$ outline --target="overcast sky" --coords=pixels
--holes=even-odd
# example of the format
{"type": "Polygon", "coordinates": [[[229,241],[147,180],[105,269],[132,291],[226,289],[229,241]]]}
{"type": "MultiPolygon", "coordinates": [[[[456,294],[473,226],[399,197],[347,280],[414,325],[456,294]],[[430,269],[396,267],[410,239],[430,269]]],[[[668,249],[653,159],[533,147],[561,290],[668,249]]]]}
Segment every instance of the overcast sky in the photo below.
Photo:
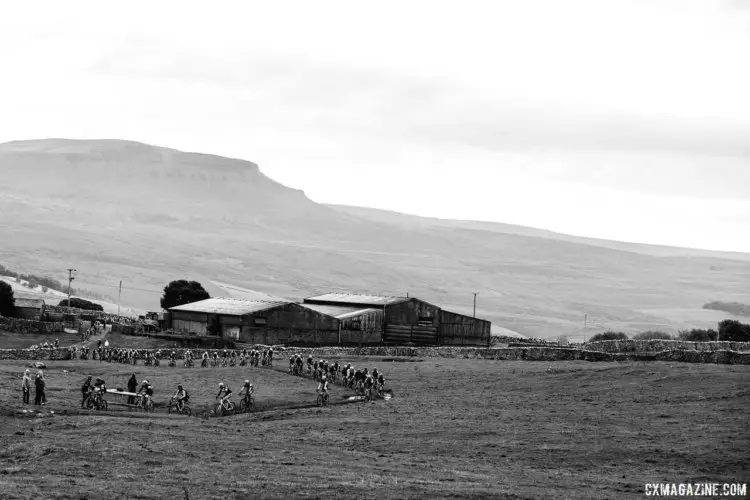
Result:
{"type": "Polygon", "coordinates": [[[15,2],[3,6],[0,24],[0,141],[52,137],[129,139],[186,150],[243,158],[258,163],[264,173],[320,202],[367,206],[429,216],[506,222],[599,238],[750,252],[750,2],[713,0],[699,1],[456,1],[144,2],[15,2]]]}

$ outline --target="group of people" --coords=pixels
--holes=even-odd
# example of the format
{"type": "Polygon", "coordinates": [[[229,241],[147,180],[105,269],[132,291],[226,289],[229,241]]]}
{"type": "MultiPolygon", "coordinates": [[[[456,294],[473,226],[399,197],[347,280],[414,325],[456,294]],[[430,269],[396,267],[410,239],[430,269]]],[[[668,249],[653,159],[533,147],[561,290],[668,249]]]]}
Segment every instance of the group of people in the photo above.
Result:
{"type": "MultiPolygon", "coordinates": [[[[46,382],[45,377],[41,368],[34,377],[35,397],[34,404],[43,406],[46,405],[46,391],[45,393],[46,382]]],[[[30,396],[32,380],[31,370],[26,368],[22,380],[22,395],[24,404],[30,404],[30,396]]]]}
{"type": "Polygon", "coordinates": [[[56,340],[53,342],[49,342],[45,341],[44,343],[37,345],[33,345],[29,348],[33,350],[44,349],[55,349],[59,348],[60,344],[58,339],[54,339],[56,340]]]}
{"type": "Polygon", "coordinates": [[[320,382],[319,389],[325,391],[329,382],[340,382],[343,386],[355,389],[358,393],[363,393],[367,390],[374,390],[381,393],[385,384],[384,374],[374,367],[370,372],[367,368],[357,369],[351,363],[341,364],[337,361],[329,363],[325,360],[315,360],[311,353],[305,362],[301,354],[295,354],[289,358],[289,372],[294,375],[302,376],[306,373],[315,380],[320,382]]]}
{"type": "MultiPolygon", "coordinates": [[[[264,351],[252,349],[249,352],[246,348],[241,351],[224,349],[221,354],[215,350],[212,357],[207,351],[203,351],[201,365],[202,367],[215,366],[235,366],[238,364],[241,366],[251,366],[255,367],[264,366],[269,368],[273,366],[273,357],[274,353],[272,348],[264,351]]],[[[187,350],[186,355],[191,352],[187,350]]]]}

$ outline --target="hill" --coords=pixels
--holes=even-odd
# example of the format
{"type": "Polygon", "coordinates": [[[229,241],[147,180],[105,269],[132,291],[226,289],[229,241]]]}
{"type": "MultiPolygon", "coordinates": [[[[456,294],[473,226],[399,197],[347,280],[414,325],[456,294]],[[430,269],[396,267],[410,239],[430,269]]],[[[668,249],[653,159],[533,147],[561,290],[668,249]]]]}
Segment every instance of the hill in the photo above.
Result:
{"type": "Polygon", "coordinates": [[[477,315],[491,320],[496,325],[533,338],[581,333],[586,313],[590,335],[598,329],[636,330],[712,326],[729,313],[701,309],[710,300],[747,302],[750,277],[750,256],[606,242],[501,224],[431,220],[392,213],[316,204],[299,191],[272,181],[252,162],[115,140],[78,141],[57,139],[0,144],[0,236],[5,264],[17,269],[66,279],[66,267],[79,269],[76,285],[115,297],[119,280],[123,280],[122,303],[142,309],[157,309],[161,290],[169,280],[188,277],[202,282],[212,294],[232,294],[227,285],[273,295],[296,298],[334,289],[415,295],[461,313],[472,314],[473,291],[478,290],[477,315]]]}

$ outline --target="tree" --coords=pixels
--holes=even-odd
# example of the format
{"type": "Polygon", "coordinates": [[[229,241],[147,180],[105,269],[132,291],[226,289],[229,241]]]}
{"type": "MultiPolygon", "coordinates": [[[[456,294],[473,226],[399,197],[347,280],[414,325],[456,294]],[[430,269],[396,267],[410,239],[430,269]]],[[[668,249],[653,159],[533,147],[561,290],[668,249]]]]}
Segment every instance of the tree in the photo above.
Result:
{"type": "Polygon", "coordinates": [[[728,319],[720,322],[718,326],[719,340],[724,341],[745,342],[750,340],[750,325],[741,323],[741,322],[734,320],[728,320],[728,319]]]}
{"type": "Polygon", "coordinates": [[[684,341],[701,342],[715,341],[717,338],[717,331],[710,329],[707,330],[703,329],[693,329],[689,330],[682,330],[678,332],[679,339],[684,341]]]}
{"type": "Polygon", "coordinates": [[[646,331],[637,334],[632,337],[636,340],[672,340],[672,336],[665,332],[659,331],[646,331]]]}
{"type": "MultiPolygon", "coordinates": [[[[75,308],[86,310],[90,310],[103,311],[103,307],[99,304],[97,304],[87,300],[79,298],[71,297],[70,302],[70,307],[75,308]]],[[[62,299],[58,305],[68,307],[68,299],[62,299]]]]}
{"type": "Polygon", "coordinates": [[[628,340],[628,336],[625,333],[608,331],[594,335],[588,342],[593,342],[611,340],[628,340]]]}
{"type": "Polygon", "coordinates": [[[15,301],[12,287],[3,281],[0,281],[0,316],[13,317],[16,315],[15,301]]]}
{"type": "Polygon", "coordinates": [[[203,288],[201,284],[196,281],[177,280],[169,283],[164,289],[164,293],[161,299],[160,304],[163,309],[168,309],[177,306],[211,298],[208,292],[203,288]]]}

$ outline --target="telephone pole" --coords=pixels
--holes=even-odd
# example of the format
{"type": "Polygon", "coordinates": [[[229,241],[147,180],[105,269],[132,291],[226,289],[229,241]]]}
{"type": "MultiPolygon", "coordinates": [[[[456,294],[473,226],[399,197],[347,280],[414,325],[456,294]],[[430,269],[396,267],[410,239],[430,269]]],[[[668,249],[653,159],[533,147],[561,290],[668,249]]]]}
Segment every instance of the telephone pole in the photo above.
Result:
{"type": "Polygon", "coordinates": [[[119,283],[118,302],[118,316],[120,316],[120,309],[121,297],[122,285],[122,281],[121,279],[119,283]]]}
{"type": "Polygon", "coordinates": [[[68,268],[67,270],[69,274],[68,283],[68,288],[67,292],[68,292],[67,306],[70,307],[71,289],[71,284],[74,279],[75,279],[72,275],[73,272],[77,272],[77,269],[68,268]]]}
{"type": "Polygon", "coordinates": [[[474,319],[476,316],[476,299],[478,292],[474,291],[476,292],[473,292],[474,298],[474,302],[473,315],[474,319]]]}

